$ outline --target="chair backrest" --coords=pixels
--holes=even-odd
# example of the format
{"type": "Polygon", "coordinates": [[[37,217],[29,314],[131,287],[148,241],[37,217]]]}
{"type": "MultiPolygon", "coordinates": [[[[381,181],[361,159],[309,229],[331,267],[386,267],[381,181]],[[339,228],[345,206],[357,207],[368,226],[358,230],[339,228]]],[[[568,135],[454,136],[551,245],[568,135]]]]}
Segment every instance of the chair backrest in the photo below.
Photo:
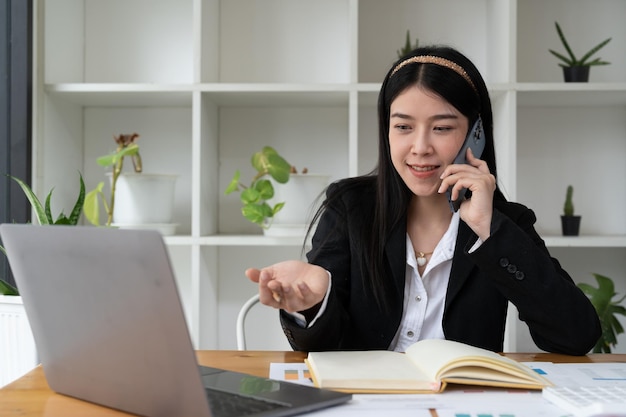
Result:
{"type": "Polygon", "coordinates": [[[266,306],[259,302],[258,294],[251,297],[242,304],[237,317],[236,326],[236,341],[238,350],[266,350],[283,351],[292,349],[284,334],[279,316],[279,310],[266,306]]]}
{"type": "Polygon", "coordinates": [[[255,295],[248,299],[241,308],[238,314],[236,325],[237,349],[241,351],[242,350],[246,350],[245,323],[246,317],[251,308],[259,302],[259,294],[255,294],[255,295]]]}

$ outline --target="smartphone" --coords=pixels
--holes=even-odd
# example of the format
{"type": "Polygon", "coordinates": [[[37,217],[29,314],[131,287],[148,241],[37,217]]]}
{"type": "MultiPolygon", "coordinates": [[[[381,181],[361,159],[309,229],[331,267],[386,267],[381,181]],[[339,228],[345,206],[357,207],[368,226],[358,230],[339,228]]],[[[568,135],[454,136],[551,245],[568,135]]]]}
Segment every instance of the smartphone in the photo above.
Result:
{"type": "MultiPolygon", "coordinates": [[[[466,155],[468,147],[471,149],[473,154],[476,158],[480,158],[484,149],[486,140],[481,118],[479,117],[470,130],[462,146],[453,163],[454,164],[467,164],[466,155]]],[[[452,212],[456,212],[465,198],[466,188],[461,189],[457,200],[452,200],[451,195],[452,187],[450,187],[446,192],[450,207],[452,212]]]]}

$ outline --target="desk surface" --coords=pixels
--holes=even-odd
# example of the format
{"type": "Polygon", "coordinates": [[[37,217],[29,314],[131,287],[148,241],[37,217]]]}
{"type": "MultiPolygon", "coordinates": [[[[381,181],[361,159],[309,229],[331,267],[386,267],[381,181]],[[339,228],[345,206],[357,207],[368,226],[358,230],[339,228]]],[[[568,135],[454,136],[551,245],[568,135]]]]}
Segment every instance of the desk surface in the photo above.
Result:
{"type": "MultiPolygon", "coordinates": [[[[0,417],[11,416],[33,417],[38,416],[54,417],[58,416],[69,417],[83,417],[87,415],[95,417],[129,416],[123,413],[54,393],[47,384],[42,368],[39,366],[16,381],[0,389],[0,417]]],[[[197,351],[198,362],[202,365],[210,366],[267,377],[269,373],[270,363],[302,362],[307,354],[299,352],[262,351],[197,351]]],[[[521,362],[548,362],[563,363],[574,362],[578,363],[593,362],[626,362],[626,354],[592,354],[580,357],[543,353],[530,354],[519,353],[505,355],[521,362]]]]}

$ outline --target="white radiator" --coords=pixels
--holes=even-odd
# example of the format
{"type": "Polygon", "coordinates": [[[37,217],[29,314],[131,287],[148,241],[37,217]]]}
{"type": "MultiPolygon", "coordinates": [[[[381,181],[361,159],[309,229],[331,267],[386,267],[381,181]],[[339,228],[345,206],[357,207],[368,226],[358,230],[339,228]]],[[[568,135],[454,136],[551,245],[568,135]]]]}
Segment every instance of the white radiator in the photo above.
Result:
{"type": "Polygon", "coordinates": [[[0,388],[18,378],[36,366],[38,362],[37,354],[35,344],[27,317],[20,296],[8,296],[0,295],[0,388]]]}

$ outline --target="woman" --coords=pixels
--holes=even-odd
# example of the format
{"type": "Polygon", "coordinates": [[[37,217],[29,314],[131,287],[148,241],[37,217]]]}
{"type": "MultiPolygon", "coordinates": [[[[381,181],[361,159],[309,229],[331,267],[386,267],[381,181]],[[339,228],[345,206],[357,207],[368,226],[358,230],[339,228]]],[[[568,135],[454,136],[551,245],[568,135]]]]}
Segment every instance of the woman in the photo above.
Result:
{"type": "Polygon", "coordinates": [[[258,283],[261,303],[281,309],[281,322],[292,348],[303,351],[387,349],[401,351],[420,339],[445,338],[496,351],[502,351],[508,301],[518,308],[521,321],[525,321],[537,346],[545,351],[578,355],[587,354],[602,332],[594,307],[549,252],[534,228],[535,213],[520,204],[507,202],[497,186],[492,111],[487,88],[476,67],[462,53],[448,47],[420,47],[396,63],[384,78],[378,102],[379,124],[379,157],[377,170],[370,175],[340,181],[328,187],[307,261],[285,261],[259,270],[252,267],[245,272],[249,279],[258,283]],[[485,133],[485,146],[481,156],[466,150],[466,164],[453,164],[471,127],[480,119],[485,133]],[[452,210],[446,193],[449,189],[451,199],[461,203],[458,211],[452,210]]]}

